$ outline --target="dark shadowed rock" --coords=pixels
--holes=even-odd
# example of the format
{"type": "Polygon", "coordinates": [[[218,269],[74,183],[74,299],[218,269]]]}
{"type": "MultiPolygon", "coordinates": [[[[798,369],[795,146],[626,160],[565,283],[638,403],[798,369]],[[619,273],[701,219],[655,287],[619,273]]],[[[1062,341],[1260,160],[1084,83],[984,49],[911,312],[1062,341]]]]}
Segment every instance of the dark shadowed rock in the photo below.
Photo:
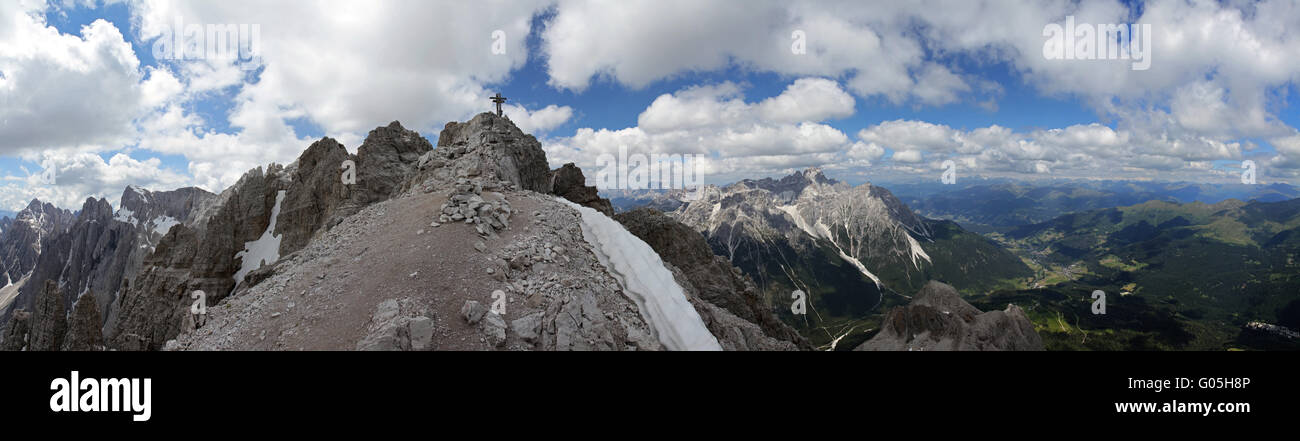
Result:
{"type": "Polygon", "coordinates": [[[928,350],[1044,350],[1042,340],[1025,314],[1019,307],[1012,305],[1001,311],[982,312],[960,298],[956,290],[947,284],[931,281],[922,288],[908,306],[893,308],[886,316],[881,329],[875,337],[859,346],[854,350],[893,350],[897,351],[928,350]]]}
{"type": "MultiPolygon", "coordinates": [[[[38,276],[49,271],[37,269],[45,248],[52,247],[61,240],[66,243],[68,239],[60,239],[77,218],[73,213],[35,199],[0,228],[0,287],[13,283],[8,295],[0,296],[0,325],[5,324],[14,311],[21,308],[31,312],[33,299],[39,294],[44,278],[38,276]],[[25,276],[38,275],[29,278],[31,282],[19,285],[25,276]]],[[[66,261],[66,252],[59,255],[56,249],[55,254],[63,259],[58,261],[58,266],[62,267],[66,261]]]]}
{"type": "Polygon", "coordinates": [[[114,216],[114,227],[108,230],[109,234],[101,237],[99,242],[107,245],[90,255],[108,255],[110,251],[113,258],[97,261],[90,259],[85,260],[89,277],[84,283],[78,282],[78,291],[87,290],[94,292],[98,309],[101,313],[104,329],[113,329],[119,312],[116,308],[123,284],[138,274],[146,257],[154,251],[156,247],[169,230],[177,225],[192,226],[206,222],[205,209],[215,203],[217,195],[195,187],[189,187],[167,191],[153,191],[129,185],[123,192],[119,208],[114,216]]]}
{"type": "Polygon", "coordinates": [[[613,208],[609,200],[600,197],[595,186],[587,186],[583,172],[573,163],[568,163],[551,172],[551,185],[553,193],[575,203],[595,209],[608,216],[613,216],[613,208]]]}
{"type": "Polygon", "coordinates": [[[28,350],[34,351],[59,351],[62,347],[63,339],[67,330],[67,316],[63,297],[56,282],[47,280],[44,285],[44,290],[37,300],[31,320],[28,350]]]}
{"type": "Polygon", "coordinates": [[[34,267],[41,250],[41,241],[69,227],[76,218],[71,211],[60,209],[51,204],[34,199],[26,208],[16,214],[13,220],[6,225],[0,233],[0,267],[4,268],[4,274],[8,279],[16,282],[34,267]]]}
{"type": "MultiPolygon", "coordinates": [[[[363,182],[380,187],[384,186],[384,178],[377,176],[370,178],[357,171],[357,185],[347,185],[342,181],[344,161],[355,160],[343,145],[328,136],[315,142],[307,148],[287,171],[294,183],[288,190],[281,206],[281,216],[277,223],[277,231],[282,234],[281,250],[296,250],[306,245],[319,227],[328,223],[333,216],[347,216],[338,209],[347,204],[354,192],[358,198],[363,193],[358,188],[363,182]]],[[[367,194],[366,199],[372,198],[367,194]]]]}
{"type": "Polygon", "coordinates": [[[29,337],[31,313],[23,309],[19,309],[14,311],[12,318],[8,323],[5,329],[4,340],[0,342],[0,350],[5,351],[20,351],[26,348],[28,337],[29,337]]]}
{"type": "Polygon", "coordinates": [[[793,342],[805,349],[811,349],[810,344],[792,328],[780,321],[766,305],[757,290],[748,278],[724,258],[713,254],[702,235],[689,227],[655,210],[644,208],[617,214],[613,217],[633,234],[651,246],[664,261],[682,270],[702,300],[725,310],[744,320],[757,324],[768,335],[778,339],[793,342]]]}
{"type": "Polygon", "coordinates": [[[94,299],[105,307],[111,302],[124,275],[132,269],[132,255],[142,256],[148,249],[141,251],[137,245],[139,240],[132,225],[115,221],[112,207],[106,199],[87,198],[83,204],[74,222],[65,232],[52,236],[43,242],[43,250],[31,274],[30,282],[22,287],[15,302],[20,307],[36,309],[34,303],[43,292],[44,286],[43,281],[59,281],[62,287],[63,303],[69,306],[81,292],[92,291],[100,294],[94,299]]]}
{"type": "Polygon", "coordinates": [[[169,191],[154,192],[130,185],[123,192],[116,214],[107,199],[87,198],[70,226],[43,239],[40,254],[31,270],[30,282],[22,285],[13,301],[15,307],[33,310],[35,300],[41,293],[46,280],[59,280],[66,305],[76,301],[82,292],[92,292],[97,309],[105,312],[101,317],[101,327],[112,328],[116,301],[122,282],[134,276],[146,257],[171,226],[191,221],[199,207],[217,195],[192,187],[169,191]]]}
{"type": "MultiPolygon", "coordinates": [[[[395,121],[386,126],[373,129],[358,149],[357,160],[357,183],[360,192],[355,196],[356,203],[363,207],[372,203],[388,199],[399,191],[403,183],[416,166],[421,156],[434,149],[431,143],[417,132],[403,128],[399,122],[395,121]]],[[[335,179],[339,176],[336,168],[335,179]]]]}
{"type": "Polygon", "coordinates": [[[209,305],[230,294],[237,283],[232,276],[240,269],[241,261],[234,256],[247,242],[255,240],[267,229],[277,192],[288,183],[279,177],[284,173],[283,167],[273,164],[264,171],[260,168],[248,172],[233,186],[222,193],[220,207],[206,222],[206,229],[198,232],[185,225],[173,227],[160,241],[153,254],[148,257],[128,289],[122,293],[119,316],[114,326],[106,331],[105,338],[111,348],[126,349],[143,345],[147,349],[156,349],[180,332],[181,322],[189,303],[188,294],[199,289],[208,294],[209,305]]]}
{"type": "Polygon", "coordinates": [[[96,351],[105,349],[101,329],[102,318],[98,308],[93,293],[88,292],[79,298],[73,307],[73,312],[70,318],[67,333],[62,347],[63,351],[96,351]]]}
{"type": "Polygon", "coordinates": [[[766,334],[757,324],[741,318],[730,312],[702,299],[697,290],[683,271],[669,263],[664,263],[665,267],[672,273],[674,279],[682,289],[688,301],[696,311],[706,328],[714,337],[723,351],[792,351],[811,349],[805,342],[802,347],[790,341],[775,338],[766,334]]]}
{"type": "Polygon", "coordinates": [[[397,195],[415,170],[420,158],[432,149],[431,144],[417,133],[394,123],[372,130],[354,157],[336,140],[324,138],[314,143],[289,167],[274,165],[249,171],[234,185],[221,194],[211,214],[193,229],[184,225],[174,228],[160,242],[155,253],[148,258],[121,302],[121,317],[105,338],[112,347],[156,349],[180,333],[191,301],[188,295],[197,290],[205,291],[210,306],[238,290],[243,290],[271,276],[276,270],[274,261],[267,261],[259,268],[253,268],[239,281],[234,277],[244,266],[243,257],[235,257],[248,243],[259,239],[269,228],[279,192],[284,194],[272,236],[280,237],[279,258],[301,250],[319,233],[368,205],[397,195]],[[343,183],[343,165],[348,159],[356,163],[356,184],[343,183]]]}

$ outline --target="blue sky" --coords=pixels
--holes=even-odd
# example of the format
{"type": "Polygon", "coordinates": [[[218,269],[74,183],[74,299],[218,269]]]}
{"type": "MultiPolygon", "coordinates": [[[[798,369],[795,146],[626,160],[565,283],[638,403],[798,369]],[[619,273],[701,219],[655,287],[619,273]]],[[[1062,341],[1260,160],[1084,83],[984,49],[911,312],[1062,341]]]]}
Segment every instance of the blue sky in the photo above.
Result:
{"type": "Polygon", "coordinates": [[[1239,8],[1214,2],[1089,3],[1009,2],[969,6],[970,2],[865,7],[817,2],[752,2],[739,11],[729,2],[624,3],[620,11],[598,3],[538,1],[466,5],[388,2],[362,14],[334,2],[308,12],[289,4],[183,2],[161,5],[130,1],[11,6],[0,13],[31,21],[5,36],[16,50],[0,52],[0,76],[21,87],[1,88],[4,118],[75,127],[59,136],[0,128],[1,209],[12,209],[37,196],[68,207],[89,196],[115,198],[126,183],[162,190],[192,184],[217,192],[256,165],[290,161],[314,139],[330,135],[354,150],[368,129],[395,119],[434,140],[443,123],[492,109],[486,95],[499,91],[511,99],[510,117],[541,139],[553,163],[572,160],[589,167],[595,154],[617,151],[697,153],[708,156],[711,182],[778,175],[813,165],[850,182],[937,178],[941,161],[954,159],[964,174],[1027,179],[1086,178],[1231,182],[1246,158],[1260,163],[1262,181],[1295,183],[1300,165],[1300,111],[1293,104],[1300,68],[1278,60],[1297,55],[1297,35],[1283,31],[1300,10],[1289,2],[1266,2],[1239,8]],[[1045,60],[1042,29],[1068,15],[1083,23],[1147,22],[1154,27],[1151,70],[1133,72],[1122,60],[1045,60]],[[260,23],[266,55],[247,71],[223,62],[155,60],[157,32],[175,17],[190,23],[260,23]],[[42,186],[27,175],[52,160],[65,178],[57,186],[42,186]],[[808,33],[809,54],[794,56],[786,53],[792,28],[808,33]],[[492,30],[506,30],[508,54],[486,54],[492,30]],[[78,90],[81,81],[98,85],[75,97],[45,89],[78,90]],[[119,74],[122,91],[96,92],[119,74]],[[102,19],[121,37],[96,32],[102,19]],[[119,42],[128,46],[129,55],[107,51],[119,42]],[[123,124],[88,124],[120,117],[123,124]],[[1215,30],[1194,40],[1189,31],[1215,30]]]}

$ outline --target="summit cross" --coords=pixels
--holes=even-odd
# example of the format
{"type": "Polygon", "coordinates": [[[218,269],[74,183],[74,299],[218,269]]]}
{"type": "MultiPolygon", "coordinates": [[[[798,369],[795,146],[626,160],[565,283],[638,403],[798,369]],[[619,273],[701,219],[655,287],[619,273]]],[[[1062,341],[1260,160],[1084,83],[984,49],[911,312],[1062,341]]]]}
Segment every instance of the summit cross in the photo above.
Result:
{"type": "Polygon", "coordinates": [[[498,92],[495,96],[489,97],[496,105],[496,110],[498,117],[503,116],[502,105],[508,98],[504,97],[498,92]]]}

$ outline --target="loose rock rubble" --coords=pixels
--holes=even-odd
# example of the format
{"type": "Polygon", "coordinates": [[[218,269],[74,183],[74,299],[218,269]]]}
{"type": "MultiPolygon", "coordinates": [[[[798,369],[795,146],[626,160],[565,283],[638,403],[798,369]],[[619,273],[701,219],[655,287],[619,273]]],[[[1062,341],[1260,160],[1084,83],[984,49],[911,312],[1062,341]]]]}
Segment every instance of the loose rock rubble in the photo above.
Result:
{"type": "MultiPolygon", "coordinates": [[[[449,125],[439,139],[439,148],[412,159],[404,154],[415,170],[400,182],[400,194],[372,203],[317,230],[306,245],[247,275],[245,282],[210,307],[205,318],[180,322],[179,336],[163,343],[133,334],[122,336],[123,345],[142,339],[132,347],[157,346],[170,350],[660,350],[664,348],[637,306],[595,254],[584,237],[581,213],[548,193],[560,181],[568,197],[582,199],[580,172],[571,166],[565,179],[550,180],[541,146],[504,119],[484,114],[465,124],[449,125]]],[[[761,328],[722,309],[697,305],[709,329],[724,333],[726,349],[793,349],[793,345],[766,337],[761,328]]],[[[690,298],[697,297],[687,278],[674,268],[675,274],[690,298]]]]}
{"type": "Polygon", "coordinates": [[[501,185],[488,185],[486,194],[483,181],[458,178],[453,189],[449,192],[448,199],[440,208],[437,223],[462,222],[473,225],[480,236],[486,238],[497,238],[497,232],[506,228],[513,212],[509,203],[503,194],[495,190],[502,188],[501,185]]]}
{"type": "Polygon", "coordinates": [[[525,233],[514,236],[512,241],[502,243],[487,259],[488,275],[504,286],[503,294],[509,299],[504,317],[476,300],[467,301],[461,308],[461,316],[468,324],[477,326],[489,345],[511,349],[574,350],[658,350],[662,347],[634,304],[624,296],[620,287],[590,251],[583,238],[578,213],[546,196],[528,192],[520,197],[543,209],[531,211],[535,220],[525,233]]]}
{"type": "Polygon", "coordinates": [[[495,240],[473,236],[451,223],[416,236],[415,232],[425,227],[419,216],[443,205],[443,193],[416,191],[412,195],[371,205],[313,240],[307,248],[281,259],[261,283],[241,289],[210,309],[206,324],[187,331],[163,347],[168,350],[328,349],[369,350],[659,350],[663,348],[638,310],[596,258],[582,237],[579,213],[549,196],[530,192],[504,191],[516,214],[495,240]]]}
{"type": "Polygon", "coordinates": [[[966,302],[952,286],[936,281],[931,281],[922,287],[907,306],[894,307],[886,315],[880,331],[871,339],[855,348],[856,351],[968,351],[1043,350],[1042,339],[1023,310],[1014,305],[1008,305],[1006,309],[983,312],[966,302]]]}

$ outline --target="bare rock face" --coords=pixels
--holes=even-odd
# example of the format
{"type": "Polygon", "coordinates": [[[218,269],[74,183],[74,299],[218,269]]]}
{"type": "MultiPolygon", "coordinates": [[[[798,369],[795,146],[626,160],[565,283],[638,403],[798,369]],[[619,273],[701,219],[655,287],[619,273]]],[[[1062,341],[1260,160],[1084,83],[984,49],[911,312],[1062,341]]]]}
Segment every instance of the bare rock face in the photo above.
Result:
{"type": "Polygon", "coordinates": [[[34,309],[34,303],[44,291],[44,285],[41,281],[57,280],[63,285],[63,303],[69,306],[81,292],[90,291],[101,294],[94,299],[107,308],[124,276],[132,267],[132,255],[140,256],[144,254],[137,245],[139,238],[133,225],[115,221],[112,206],[104,199],[87,198],[73,223],[65,232],[47,238],[42,245],[43,250],[31,272],[31,282],[22,287],[14,303],[20,307],[34,309]]]}
{"type": "Polygon", "coordinates": [[[399,192],[408,175],[414,170],[423,155],[433,150],[433,146],[417,132],[403,128],[399,122],[395,121],[386,126],[372,130],[358,150],[357,167],[357,181],[361,191],[356,197],[356,203],[363,206],[384,200],[399,192]]]}
{"type": "Polygon", "coordinates": [[[0,351],[23,351],[26,347],[30,329],[30,325],[31,313],[23,309],[19,309],[13,312],[12,318],[8,323],[5,329],[4,338],[0,343],[0,351]]]}
{"type": "MultiPolygon", "coordinates": [[[[10,216],[0,216],[0,240],[3,240],[5,232],[11,229],[14,221],[10,216]]],[[[4,277],[7,281],[11,281],[12,279],[8,277],[8,272],[5,259],[0,259],[0,277],[4,277]]],[[[4,246],[1,243],[0,246],[4,246]]]]}
{"type": "Polygon", "coordinates": [[[265,172],[260,168],[248,172],[233,186],[221,194],[222,205],[206,222],[206,229],[199,232],[184,225],[172,228],[148,258],[134,280],[121,295],[119,319],[105,334],[110,347],[122,349],[142,346],[146,349],[156,349],[180,332],[181,323],[190,303],[189,296],[192,291],[201,290],[208,294],[208,304],[213,304],[231,292],[237,283],[232,276],[239,270],[241,263],[234,255],[244,248],[244,244],[260,237],[267,228],[277,192],[288,184],[281,179],[284,168],[273,164],[265,172]]]}
{"type": "Polygon", "coordinates": [[[148,340],[166,341],[166,336],[180,331],[180,324],[191,282],[189,269],[193,267],[199,240],[197,234],[188,227],[180,226],[170,230],[133,281],[125,283],[117,307],[121,313],[120,318],[105,336],[108,346],[123,350],[149,349],[148,340]]]}
{"type": "MultiPolygon", "coordinates": [[[[157,250],[150,260],[165,260],[174,265],[169,268],[188,268],[189,272],[188,290],[201,290],[208,294],[210,302],[214,302],[229,294],[239,281],[234,280],[233,275],[242,267],[242,260],[234,256],[245,248],[245,244],[261,237],[272,222],[271,217],[279,191],[285,190],[289,183],[285,169],[277,164],[271,164],[264,173],[260,168],[247,173],[222,196],[227,200],[208,222],[206,229],[193,236],[182,233],[175,238],[192,238],[194,242],[172,244],[167,250],[178,254],[170,256],[160,256],[157,250]]],[[[137,283],[140,289],[149,289],[141,284],[137,275],[137,283]]]]}
{"type": "Polygon", "coordinates": [[[553,197],[524,190],[503,193],[522,212],[497,239],[480,239],[470,226],[458,223],[426,228],[427,217],[442,200],[442,196],[408,197],[375,203],[320,235],[305,248],[281,260],[282,271],[210,308],[207,323],[194,332],[180,334],[169,348],[179,350],[321,349],[332,350],[653,350],[663,349],[638,309],[583,239],[580,213],[553,197]],[[359,285],[384,289],[350,289],[359,285]]]}
{"type": "Polygon", "coordinates": [[[193,226],[198,223],[207,221],[202,212],[217,199],[217,195],[195,187],[189,187],[168,191],[153,191],[129,185],[123,192],[119,208],[113,218],[115,227],[109,231],[117,235],[99,239],[103,243],[116,245],[104,247],[91,255],[104,255],[111,248],[115,258],[98,262],[91,261],[93,277],[77,291],[90,290],[95,293],[98,310],[102,312],[104,328],[111,329],[115,324],[118,313],[116,306],[122,284],[133,278],[140,270],[146,257],[153,252],[161,240],[173,226],[180,225],[193,226]],[[133,231],[121,231],[121,223],[133,227],[133,231]]]}
{"type": "Polygon", "coordinates": [[[976,350],[980,351],[999,350],[1044,350],[1042,340],[1023,311],[1015,305],[1008,305],[1006,310],[982,312],[961,299],[954,288],[941,282],[929,281],[918,293],[908,306],[894,308],[886,315],[882,328],[876,336],[859,346],[854,350],[976,350]]]}
{"type": "Polygon", "coordinates": [[[278,177],[282,184],[276,189],[286,191],[275,233],[282,234],[280,256],[287,255],[302,248],[324,228],[330,228],[346,217],[373,203],[385,200],[399,193],[408,176],[415,170],[421,156],[432,150],[432,145],[416,131],[408,130],[395,120],[387,126],[372,130],[359,148],[357,155],[350,155],[344,146],[331,138],[323,138],[310,146],[278,177]],[[353,173],[355,184],[345,181],[345,172],[353,173]]]}
{"type": "MultiPolygon", "coordinates": [[[[121,319],[106,337],[110,347],[122,350],[169,350],[310,348],[371,350],[486,349],[527,350],[662,350],[650,325],[584,239],[579,212],[552,195],[552,175],[539,142],[505,118],[482,113],[468,122],[447,124],[435,150],[423,138],[395,123],[373,130],[355,157],[330,138],[314,143],[293,165],[252,170],[203,211],[199,222],[174,226],[120,296],[121,319]],[[280,237],[279,258],[234,280],[243,263],[235,254],[267,232],[274,221],[273,237],[280,237]],[[192,291],[205,291],[210,313],[203,325],[187,320],[192,291]],[[348,160],[356,163],[356,185],[340,180],[348,160]],[[444,289],[449,280],[476,289],[444,289]],[[270,216],[281,193],[279,217],[270,216]],[[376,291],[347,287],[384,287],[376,291]]],[[[714,332],[734,337],[728,349],[792,349],[796,345],[767,335],[765,329],[699,298],[714,332]]],[[[565,194],[593,203],[603,201],[584,183],[579,169],[557,170],[565,194]]],[[[754,307],[737,309],[755,315],[754,307]]]]}
{"type": "Polygon", "coordinates": [[[168,191],[151,191],[140,187],[128,186],[123,192],[119,208],[120,220],[130,223],[138,222],[148,226],[159,235],[165,234],[171,224],[167,219],[178,222],[187,222],[205,204],[217,195],[196,187],[189,187],[168,191]]]}
{"type": "Polygon", "coordinates": [[[37,300],[31,322],[28,350],[35,351],[59,351],[62,347],[63,339],[67,330],[67,322],[66,309],[63,297],[56,282],[47,280],[44,285],[44,290],[37,300]]]}
{"type": "Polygon", "coordinates": [[[333,139],[326,137],[311,144],[285,172],[293,183],[287,189],[285,198],[282,203],[277,229],[282,234],[281,251],[296,250],[306,245],[318,228],[331,222],[339,217],[356,212],[355,204],[349,203],[354,194],[359,196],[362,192],[357,190],[361,183],[373,181],[360,172],[356,174],[357,185],[346,185],[343,179],[345,161],[353,160],[356,167],[355,158],[349,154],[344,146],[333,139]]]}
{"type": "MultiPolygon", "coordinates": [[[[51,204],[34,199],[28,206],[0,226],[0,287],[12,284],[19,285],[25,276],[35,273],[43,248],[60,236],[72,225],[76,217],[71,211],[60,209],[51,204]]],[[[0,325],[5,324],[13,312],[19,309],[31,310],[31,302],[37,295],[42,284],[40,278],[29,278],[34,282],[19,286],[10,286],[6,295],[0,295],[0,325]],[[35,289],[25,286],[35,284],[35,289]]]]}
{"type": "Polygon", "coordinates": [[[439,136],[437,153],[441,156],[439,162],[455,162],[457,166],[451,178],[485,176],[512,183],[515,188],[550,194],[550,170],[540,143],[535,137],[524,133],[508,119],[491,113],[482,113],[465,123],[449,122],[439,136]]]}
{"type": "Polygon", "coordinates": [[[0,265],[8,279],[16,282],[34,267],[41,250],[41,241],[69,227],[75,218],[72,212],[58,208],[51,204],[33,200],[25,209],[17,213],[12,221],[0,231],[0,265]]]}
{"type": "Polygon", "coordinates": [[[607,199],[599,197],[597,189],[593,186],[587,186],[582,170],[573,163],[568,163],[551,172],[551,185],[553,193],[575,203],[592,208],[608,216],[613,216],[613,208],[611,202],[607,199]]]}
{"type": "MultiPolygon", "coordinates": [[[[700,300],[730,313],[742,320],[756,324],[767,335],[780,340],[791,342],[804,349],[811,349],[811,345],[796,331],[779,320],[767,306],[751,281],[725,258],[714,255],[702,235],[686,225],[652,209],[640,208],[612,216],[632,233],[652,247],[664,261],[681,270],[698,295],[700,300]]],[[[710,323],[709,317],[718,315],[697,304],[696,308],[706,320],[706,325],[710,323]]],[[[719,333],[710,327],[715,336],[719,333]]]]}
{"type": "Polygon", "coordinates": [[[316,236],[373,202],[385,200],[398,194],[423,155],[429,152],[431,144],[416,132],[404,129],[398,122],[373,130],[353,157],[336,140],[324,138],[314,143],[289,167],[274,165],[249,171],[234,185],[222,193],[199,222],[174,228],[163,239],[123,295],[120,318],[106,335],[111,347],[157,349],[182,332],[193,292],[204,291],[208,305],[214,305],[224,298],[270,277],[276,270],[276,262],[270,262],[251,272],[241,281],[233,277],[243,266],[243,257],[235,257],[247,244],[262,237],[274,222],[275,227],[271,234],[280,239],[278,254],[282,258],[301,250],[316,236]],[[355,184],[344,182],[345,161],[354,161],[355,184]],[[275,219],[270,218],[282,191],[279,216],[275,219]]]}
{"type": "Polygon", "coordinates": [[[678,285],[682,287],[687,299],[699,315],[705,326],[716,339],[723,351],[792,351],[812,349],[810,345],[801,341],[802,348],[793,342],[768,336],[759,325],[739,317],[726,310],[704,300],[700,297],[699,292],[692,284],[685,272],[669,263],[665,263],[678,285]]]}
{"type": "Polygon", "coordinates": [[[356,350],[363,351],[387,351],[410,350],[412,346],[410,336],[409,319],[400,315],[400,304],[392,298],[378,304],[367,329],[368,333],[356,346],[356,350]]]}
{"type": "Polygon", "coordinates": [[[98,308],[93,293],[89,292],[82,295],[74,305],[67,332],[61,349],[65,351],[99,351],[105,349],[101,329],[102,318],[98,308]]]}

